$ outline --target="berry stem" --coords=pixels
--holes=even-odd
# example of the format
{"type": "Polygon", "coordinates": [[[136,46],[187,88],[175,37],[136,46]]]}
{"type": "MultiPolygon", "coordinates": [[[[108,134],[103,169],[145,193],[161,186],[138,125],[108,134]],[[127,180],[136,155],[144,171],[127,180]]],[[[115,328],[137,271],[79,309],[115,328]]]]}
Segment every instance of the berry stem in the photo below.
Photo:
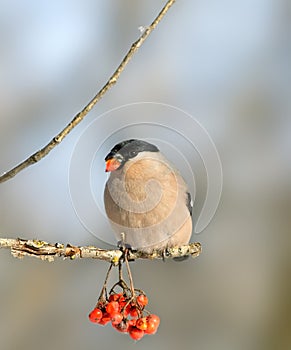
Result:
{"type": "Polygon", "coordinates": [[[105,302],[106,300],[107,288],[107,284],[112,268],[114,265],[112,264],[111,263],[107,272],[103,286],[101,290],[100,295],[98,299],[98,301],[104,300],[105,302]]]}
{"type": "Polygon", "coordinates": [[[130,283],[130,288],[132,296],[135,297],[135,291],[133,283],[133,280],[131,272],[129,265],[127,253],[128,253],[128,250],[126,250],[124,256],[124,258],[126,266],[129,279],[130,283]]]}
{"type": "Polygon", "coordinates": [[[118,264],[119,274],[119,280],[123,280],[122,265],[122,263],[119,259],[119,266],[118,264]]]}

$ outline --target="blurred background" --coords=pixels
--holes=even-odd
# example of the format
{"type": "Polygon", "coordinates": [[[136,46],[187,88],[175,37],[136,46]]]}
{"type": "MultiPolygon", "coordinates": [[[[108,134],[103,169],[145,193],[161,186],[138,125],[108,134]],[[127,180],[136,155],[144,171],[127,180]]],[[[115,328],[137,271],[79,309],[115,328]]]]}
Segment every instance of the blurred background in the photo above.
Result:
{"type": "MultiPolygon", "coordinates": [[[[51,349],[132,348],[147,349],[151,346],[161,349],[184,347],[207,350],[291,349],[291,255],[290,214],[291,138],[290,97],[291,85],[291,5],[287,0],[196,1],[177,2],[127,67],[117,84],[75,130],[43,160],[0,186],[0,237],[38,238],[51,242],[68,242],[78,245],[103,245],[83,225],[76,214],[70,196],[68,173],[73,149],[82,132],[97,116],[121,105],[137,102],[150,101],[174,105],[193,115],[211,135],[221,158],[224,180],[222,196],[216,215],[204,231],[191,239],[202,243],[203,252],[199,258],[182,263],[138,261],[132,264],[136,286],[146,291],[150,301],[149,310],[161,316],[161,325],[156,335],[144,337],[137,345],[129,337],[118,334],[109,326],[104,328],[89,323],[87,315],[94,306],[108,266],[99,261],[57,261],[49,263],[27,258],[22,261],[12,258],[7,250],[0,251],[0,329],[1,349],[51,349]]],[[[148,25],[166,2],[155,0],[140,1],[58,0],[43,2],[32,0],[0,0],[0,172],[6,171],[43,146],[67,124],[107,80],[139,33],[139,27],[148,25]]],[[[104,229],[104,222],[100,219],[100,230],[104,229]]]]}

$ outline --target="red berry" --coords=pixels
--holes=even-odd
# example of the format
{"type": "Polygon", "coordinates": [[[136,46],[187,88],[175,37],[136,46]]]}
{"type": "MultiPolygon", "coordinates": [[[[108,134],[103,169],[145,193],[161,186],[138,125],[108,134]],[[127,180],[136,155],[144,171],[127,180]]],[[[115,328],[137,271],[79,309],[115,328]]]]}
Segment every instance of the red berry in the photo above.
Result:
{"type": "Polygon", "coordinates": [[[103,315],[101,319],[98,323],[101,325],[106,325],[109,321],[110,323],[111,317],[106,311],[104,314],[103,312],[103,315]]]}
{"type": "Polygon", "coordinates": [[[115,314],[119,312],[119,303],[116,301],[113,301],[109,302],[106,306],[106,312],[111,315],[115,314]]]}
{"type": "Polygon", "coordinates": [[[121,293],[113,293],[115,294],[111,294],[109,297],[109,302],[114,301],[119,301],[121,296],[123,296],[123,294],[121,293]]]}
{"type": "Polygon", "coordinates": [[[126,298],[122,293],[119,299],[119,302],[125,302],[126,300],[126,298]]]}
{"type": "Polygon", "coordinates": [[[120,300],[118,301],[120,309],[122,310],[125,306],[127,303],[125,300],[120,300]]]}
{"type": "Polygon", "coordinates": [[[140,307],[145,307],[148,303],[148,299],[146,295],[142,294],[140,295],[136,298],[137,302],[138,303],[140,307]]]}
{"type": "Polygon", "coordinates": [[[113,314],[111,317],[111,321],[112,325],[116,325],[120,324],[123,319],[123,317],[121,313],[115,313],[117,314],[113,314]]]}
{"type": "Polygon", "coordinates": [[[130,316],[135,317],[139,317],[139,313],[136,307],[137,306],[131,306],[129,313],[130,313],[130,316]]]}
{"type": "Polygon", "coordinates": [[[147,327],[145,331],[146,334],[155,334],[159,326],[160,320],[158,316],[154,315],[150,315],[146,317],[147,327]]]}
{"type": "Polygon", "coordinates": [[[132,339],[136,340],[140,340],[144,335],[144,331],[137,328],[133,326],[130,326],[129,329],[129,334],[132,339]]]}
{"type": "Polygon", "coordinates": [[[157,326],[158,327],[160,323],[160,319],[157,315],[153,314],[151,314],[146,317],[148,321],[149,320],[150,320],[154,322],[157,326]]]}
{"type": "Polygon", "coordinates": [[[127,321],[128,325],[131,326],[135,326],[136,324],[136,319],[131,319],[127,321]]]}
{"type": "Polygon", "coordinates": [[[148,322],[147,320],[147,328],[145,329],[145,333],[148,334],[155,334],[157,330],[157,326],[156,325],[153,321],[149,320],[148,322]]]}
{"type": "Polygon", "coordinates": [[[114,329],[115,328],[118,331],[124,333],[128,332],[129,326],[128,321],[127,323],[124,319],[123,321],[120,321],[122,322],[116,325],[112,325],[114,329]]]}
{"type": "Polygon", "coordinates": [[[146,317],[141,317],[143,318],[138,318],[136,322],[136,326],[137,328],[143,330],[144,332],[147,328],[147,321],[146,317]]]}
{"type": "Polygon", "coordinates": [[[94,323],[98,323],[101,320],[102,316],[102,311],[98,308],[94,308],[96,309],[93,309],[89,315],[89,320],[94,323]]]}
{"type": "Polygon", "coordinates": [[[121,294],[121,295],[118,300],[119,305],[120,309],[123,309],[127,303],[127,301],[124,295],[121,294]]]}

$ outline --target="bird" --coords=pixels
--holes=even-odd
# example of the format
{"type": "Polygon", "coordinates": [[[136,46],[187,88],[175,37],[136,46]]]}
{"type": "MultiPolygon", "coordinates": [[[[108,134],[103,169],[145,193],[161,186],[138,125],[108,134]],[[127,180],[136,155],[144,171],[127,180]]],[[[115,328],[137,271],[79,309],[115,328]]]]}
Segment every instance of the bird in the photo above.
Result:
{"type": "Polygon", "coordinates": [[[104,194],[104,203],[105,211],[118,242],[132,249],[139,250],[149,255],[155,250],[165,252],[168,248],[188,244],[192,234],[192,215],[193,203],[186,183],[180,173],[160,151],[158,147],[146,141],[137,139],[128,139],[120,142],[113,147],[105,158],[105,171],[110,174],[105,185],[104,194]]]}

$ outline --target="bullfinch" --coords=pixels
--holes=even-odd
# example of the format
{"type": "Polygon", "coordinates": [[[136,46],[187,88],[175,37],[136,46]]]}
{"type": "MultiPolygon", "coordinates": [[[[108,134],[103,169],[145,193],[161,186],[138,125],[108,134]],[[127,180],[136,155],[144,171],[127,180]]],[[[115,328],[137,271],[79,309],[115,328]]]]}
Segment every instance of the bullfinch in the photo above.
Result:
{"type": "Polygon", "coordinates": [[[151,253],[153,249],[165,251],[169,247],[188,244],[192,233],[192,208],[193,204],[186,183],[178,171],[159,150],[156,146],[145,141],[136,139],[129,139],[115,145],[105,158],[106,166],[105,172],[111,172],[105,186],[104,197],[105,210],[116,237],[119,242],[147,253],[151,253]]]}

